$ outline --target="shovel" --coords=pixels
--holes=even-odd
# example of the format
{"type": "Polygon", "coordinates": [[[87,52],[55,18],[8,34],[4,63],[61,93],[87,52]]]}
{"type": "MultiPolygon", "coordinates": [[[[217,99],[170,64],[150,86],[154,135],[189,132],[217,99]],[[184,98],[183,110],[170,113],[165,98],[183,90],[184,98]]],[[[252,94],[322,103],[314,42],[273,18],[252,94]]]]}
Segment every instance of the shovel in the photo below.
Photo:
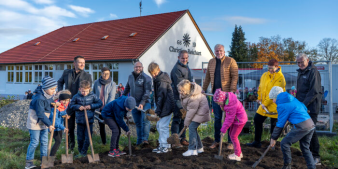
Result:
{"type": "Polygon", "coordinates": [[[62,154],[61,159],[63,164],[64,163],[73,163],[73,154],[70,154],[69,156],[68,151],[68,136],[67,138],[68,134],[68,119],[66,115],[65,118],[65,123],[67,131],[66,132],[66,154],[62,154]]]}
{"type": "MultiPolygon", "coordinates": [[[[214,155],[214,158],[221,160],[223,160],[223,156],[221,154],[222,148],[223,138],[225,134],[221,134],[221,136],[219,146],[219,151],[217,155],[214,155]]],[[[225,114],[223,111],[222,115],[223,123],[225,118],[225,114]]]]}
{"type": "Polygon", "coordinates": [[[184,127],[179,134],[175,133],[170,136],[167,140],[168,144],[173,144],[178,145],[182,144],[180,142],[179,136],[180,137],[187,128],[187,126],[184,126],[184,127]]]}
{"type": "Polygon", "coordinates": [[[87,127],[88,135],[90,143],[91,149],[91,155],[87,155],[89,163],[91,163],[95,162],[100,161],[99,156],[98,154],[94,154],[94,152],[92,140],[90,129],[89,124],[87,113],[86,109],[84,110],[86,123],[87,127]]]}
{"type": "Polygon", "coordinates": [[[157,117],[152,109],[147,109],[149,110],[145,111],[141,109],[140,109],[136,106],[135,108],[140,111],[144,113],[147,115],[146,116],[147,120],[152,121],[159,121],[159,117],[157,117]],[[152,114],[150,116],[148,115],[147,114],[152,114]]]}
{"type": "MultiPolygon", "coordinates": [[[[43,156],[42,159],[41,169],[42,168],[47,168],[54,167],[55,156],[50,156],[51,146],[54,133],[54,128],[51,132],[48,146],[47,156],[43,156]]],[[[52,126],[55,127],[56,111],[56,105],[55,103],[51,103],[54,107],[53,119],[52,126]]]]}
{"type": "Polygon", "coordinates": [[[271,147],[271,145],[268,146],[268,147],[259,159],[259,160],[254,163],[252,167],[253,168],[255,168],[261,161],[265,156],[268,151],[271,147]]]}
{"type": "MultiPolygon", "coordinates": [[[[131,144],[130,135],[128,135],[128,144],[129,152],[129,156],[132,156],[132,149],[131,144]]],[[[127,118],[127,123],[129,129],[129,118],[127,118]]]]}

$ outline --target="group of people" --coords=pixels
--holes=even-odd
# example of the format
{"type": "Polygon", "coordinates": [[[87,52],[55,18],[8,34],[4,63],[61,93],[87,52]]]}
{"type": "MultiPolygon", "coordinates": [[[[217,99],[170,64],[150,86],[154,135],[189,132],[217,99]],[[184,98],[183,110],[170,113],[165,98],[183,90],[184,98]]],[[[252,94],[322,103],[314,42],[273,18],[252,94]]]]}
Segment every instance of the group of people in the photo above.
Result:
{"type": "MultiPolygon", "coordinates": [[[[203,145],[197,129],[201,124],[211,120],[206,92],[210,84],[213,96],[212,103],[214,118],[214,142],[209,148],[216,148],[222,142],[221,138],[228,130],[228,149],[234,149],[234,153],[227,157],[231,160],[241,161],[243,157],[238,137],[248,119],[244,108],[236,95],[238,76],[238,67],[236,61],[232,58],[225,56],[224,45],[217,44],[214,49],[216,57],[209,61],[205,79],[202,87],[193,82],[192,76],[188,64],[189,54],[184,49],[179,52],[178,59],[170,74],[162,71],[157,63],[153,62],[148,65],[149,77],[143,70],[143,64],[139,62],[134,63],[134,71],[129,75],[126,87],[121,86],[119,90],[124,92],[116,99],[116,84],[111,80],[109,68],[104,67],[101,71],[101,77],[92,84],[91,75],[84,71],[85,61],[84,57],[78,55],[74,59],[74,68],[65,70],[61,78],[57,81],[47,76],[42,79],[42,86],[38,87],[30,105],[27,124],[31,136],[26,158],[26,168],[33,168],[34,152],[40,141],[41,157],[47,155],[48,131],[57,131],[54,135],[55,143],[50,154],[54,156],[62,140],[62,131],[69,131],[69,146],[72,151],[75,146],[75,124],[77,124],[77,141],[79,153],[77,157],[86,156],[89,145],[89,137],[87,133],[86,122],[84,111],[88,113],[88,119],[91,133],[95,114],[99,114],[99,118],[104,120],[104,123],[100,123],[100,132],[102,143],[106,144],[105,124],[112,130],[109,156],[116,157],[127,154],[119,149],[119,141],[122,129],[130,136],[130,130],[125,121],[127,112],[131,111],[136,126],[137,138],[136,145],[148,144],[150,124],[144,111],[152,108],[150,98],[154,97],[155,113],[159,118],[156,125],[159,136],[158,140],[159,146],[152,151],[156,153],[166,153],[173,148],[179,148],[183,146],[188,146],[188,150],[182,156],[197,155],[204,152],[203,145]],[[181,135],[180,144],[172,145],[166,141],[170,134],[178,133],[185,128],[189,128],[189,142],[186,138],[186,132],[181,135]],[[52,114],[54,110],[51,105],[52,101],[57,105],[55,126],[52,125],[52,114]],[[69,120],[69,128],[64,128],[64,120],[69,120]],[[171,129],[168,127],[172,118],[171,129]]],[[[317,89],[320,84],[320,75],[312,63],[305,54],[300,54],[297,58],[297,63],[300,68],[297,83],[297,98],[285,92],[285,80],[277,60],[273,59],[268,62],[269,71],[262,75],[258,91],[258,100],[261,104],[254,118],[255,130],[255,141],[247,146],[261,147],[261,137],[263,129],[263,123],[267,117],[271,117],[271,146],[273,146],[287,120],[295,126],[281,143],[284,159],[284,168],[291,168],[291,159],[290,146],[297,141],[301,142],[300,146],[309,168],[315,168],[315,163],[319,162],[319,148],[318,139],[314,131],[314,124],[316,123],[321,95],[321,91],[317,89]]]]}

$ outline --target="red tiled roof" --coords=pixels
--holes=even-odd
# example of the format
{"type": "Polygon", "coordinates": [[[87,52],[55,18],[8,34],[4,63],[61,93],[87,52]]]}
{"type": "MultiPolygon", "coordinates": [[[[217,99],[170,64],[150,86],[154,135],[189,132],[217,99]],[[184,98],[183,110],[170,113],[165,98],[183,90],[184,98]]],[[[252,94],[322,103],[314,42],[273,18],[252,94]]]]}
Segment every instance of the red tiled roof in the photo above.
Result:
{"type": "Polygon", "coordinates": [[[11,49],[0,54],[0,64],[9,63],[27,63],[50,62],[59,62],[72,61],[75,56],[80,55],[84,56],[87,61],[106,60],[121,60],[136,59],[152,45],[158,39],[180,18],[189,10],[160,14],[139,17],[92,23],[63,27],[32,40],[11,49]],[[129,37],[129,35],[134,32],[138,32],[135,37],[129,37]],[[101,38],[106,35],[110,35],[106,40],[101,40],[101,38]],[[81,38],[76,42],[72,42],[76,38],[81,38]],[[42,42],[36,46],[33,45],[37,42],[42,42]]]}

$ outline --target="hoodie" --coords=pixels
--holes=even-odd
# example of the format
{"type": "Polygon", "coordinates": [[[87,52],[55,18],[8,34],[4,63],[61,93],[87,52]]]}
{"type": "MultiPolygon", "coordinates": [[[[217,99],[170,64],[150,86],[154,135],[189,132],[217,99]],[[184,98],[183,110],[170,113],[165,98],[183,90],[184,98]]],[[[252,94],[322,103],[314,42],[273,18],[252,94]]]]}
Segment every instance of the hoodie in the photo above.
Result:
{"type": "Polygon", "coordinates": [[[158,75],[153,79],[154,88],[155,102],[157,107],[155,111],[156,114],[161,118],[169,115],[173,112],[175,105],[174,97],[173,92],[171,85],[171,80],[168,74],[164,72],[160,71],[158,75]]]}
{"type": "Polygon", "coordinates": [[[126,116],[127,112],[127,111],[124,105],[125,101],[128,97],[129,96],[122,96],[117,99],[109,103],[102,109],[101,114],[104,119],[111,118],[115,119],[115,120],[119,127],[121,127],[124,131],[128,132],[129,130],[129,129],[125,122],[123,118],[126,116]]]}

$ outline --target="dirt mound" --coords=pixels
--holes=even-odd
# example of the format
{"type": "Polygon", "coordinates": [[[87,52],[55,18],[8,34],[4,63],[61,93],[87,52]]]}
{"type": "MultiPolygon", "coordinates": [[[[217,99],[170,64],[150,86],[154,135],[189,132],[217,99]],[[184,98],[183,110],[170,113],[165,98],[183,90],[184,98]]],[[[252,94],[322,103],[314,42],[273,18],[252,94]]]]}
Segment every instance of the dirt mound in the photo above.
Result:
{"type": "MultiPolygon", "coordinates": [[[[127,155],[114,158],[107,156],[108,152],[100,155],[100,162],[95,164],[89,164],[87,158],[82,158],[75,160],[73,164],[61,164],[61,161],[57,161],[54,168],[73,169],[96,168],[133,168],[131,169],[144,168],[169,169],[173,168],[177,169],[184,168],[184,169],[195,168],[207,169],[224,168],[228,169],[251,168],[255,161],[259,159],[265,148],[260,148],[260,149],[249,147],[242,145],[242,149],[244,157],[241,162],[229,161],[226,156],[234,152],[225,149],[227,143],[223,143],[224,147],[223,152],[224,160],[215,159],[214,155],[218,153],[217,149],[212,149],[208,148],[214,140],[210,138],[204,138],[203,143],[205,152],[198,155],[199,156],[185,157],[181,154],[186,151],[188,148],[174,149],[170,153],[162,154],[152,153],[152,147],[148,147],[141,150],[135,151],[133,146],[133,154],[136,155],[131,157],[127,155]]],[[[256,168],[259,169],[263,169],[282,168],[283,164],[283,157],[278,142],[276,149],[269,151],[265,157],[256,168]]],[[[302,157],[300,151],[292,148],[292,167],[299,169],[307,168],[304,158],[302,157]]],[[[264,142],[261,147],[267,147],[269,143],[268,142],[264,142]]],[[[318,166],[317,168],[321,169],[326,168],[325,166],[318,166]]],[[[124,150],[128,153],[128,148],[124,150]]]]}

